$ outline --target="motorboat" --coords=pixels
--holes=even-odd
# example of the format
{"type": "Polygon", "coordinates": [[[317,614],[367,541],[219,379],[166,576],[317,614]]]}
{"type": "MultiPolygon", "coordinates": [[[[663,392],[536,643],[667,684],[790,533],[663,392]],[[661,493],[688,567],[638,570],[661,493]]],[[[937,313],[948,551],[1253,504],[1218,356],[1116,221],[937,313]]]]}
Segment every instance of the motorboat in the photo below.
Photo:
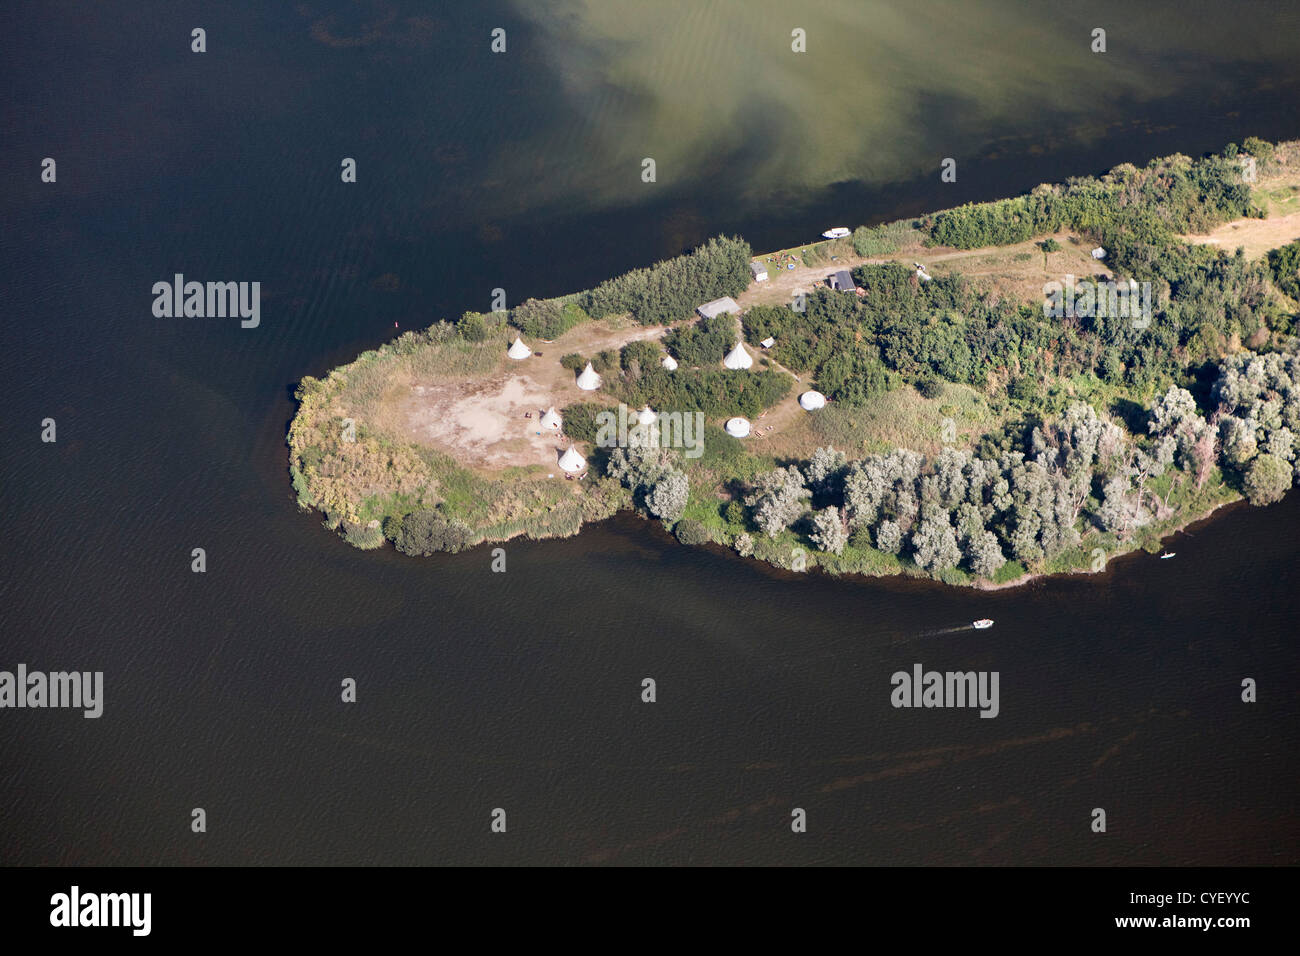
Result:
{"type": "Polygon", "coordinates": [[[849,228],[840,226],[831,228],[822,233],[823,237],[829,239],[836,239],[848,237],[852,233],[849,228]]]}
{"type": "Polygon", "coordinates": [[[973,622],[972,627],[976,629],[987,629],[992,627],[995,622],[991,619],[981,619],[973,622]]]}

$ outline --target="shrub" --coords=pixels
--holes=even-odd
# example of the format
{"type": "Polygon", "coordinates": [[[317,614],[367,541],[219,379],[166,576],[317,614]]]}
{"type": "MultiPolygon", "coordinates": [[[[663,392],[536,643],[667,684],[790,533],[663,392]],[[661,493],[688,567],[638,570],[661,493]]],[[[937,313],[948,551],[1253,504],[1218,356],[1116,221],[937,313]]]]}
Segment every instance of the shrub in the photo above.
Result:
{"type": "Polygon", "coordinates": [[[458,334],[467,341],[474,342],[481,342],[487,338],[488,330],[484,316],[477,312],[465,312],[458,321],[456,326],[458,334]]]}
{"type": "Polygon", "coordinates": [[[591,360],[594,370],[600,373],[606,372],[613,368],[618,367],[620,355],[618,351],[610,349],[601,351],[595,356],[591,360]]]}
{"type": "Polygon", "coordinates": [[[378,519],[374,519],[368,522],[355,522],[344,520],[341,525],[344,538],[348,543],[360,549],[367,550],[379,547],[384,544],[385,538],[378,519]]]}
{"type": "Polygon", "coordinates": [[[724,517],[728,525],[741,528],[745,527],[746,521],[746,511],[742,503],[737,500],[732,500],[726,506],[724,510],[724,517]]]}
{"type": "Polygon", "coordinates": [[[687,545],[701,545],[711,541],[709,530],[704,524],[694,519],[687,518],[678,521],[674,528],[674,534],[681,543],[687,545]]]}
{"type": "Polygon", "coordinates": [[[440,509],[425,509],[406,514],[402,518],[395,543],[398,550],[411,555],[423,556],[439,552],[458,552],[468,547],[471,534],[470,529],[457,519],[448,519],[440,509]]]}
{"type": "Polygon", "coordinates": [[[560,358],[560,363],[563,368],[576,372],[584,368],[587,360],[579,353],[568,353],[560,358]]]}
{"type": "Polygon", "coordinates": [[[894,253],[903,246],[920,238],[921,234],[915,229],[910,221],[900,221],[872,227],[859,226],[853,233],[853,243],[856,254],[863,257],[878,257],[894,253]]]}
{"type": "Polygon", "coordinates": [[[917,391],[924,397],[930,399],[938,398],[943,393],[943,383],[938,377],[931,375],[927,375],[918,380],[916,384],[917,391]]]}
{"type": "Polygon", "coordinates": [[[528,336],[543,340],[552,340],[560,336],[576,323],[577,316],[564,308],[558,300],[552,299],[545,300],[529,299],[511,311],[510,322],[528,336]]]}
{"type": "Polygon", "coordinates": [[[599,427],[595,416],[602,411],[608,411],[606,407],[592,403],[576,403],[562,409],[563,427],[565,435],[575,440],[595,444],[599,427]]]}

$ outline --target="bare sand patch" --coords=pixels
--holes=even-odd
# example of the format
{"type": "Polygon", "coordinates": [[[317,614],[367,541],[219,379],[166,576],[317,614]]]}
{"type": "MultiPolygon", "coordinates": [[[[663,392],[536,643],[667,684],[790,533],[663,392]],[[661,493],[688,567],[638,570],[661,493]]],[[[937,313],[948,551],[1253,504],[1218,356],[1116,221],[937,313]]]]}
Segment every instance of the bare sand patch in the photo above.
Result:
{"type": "Polygon", "coordinates": [[[1254,259],[1263,255],[1269,250],[1280,247],[1300,238],[1300,211],[1286,215],[1263,219],[1240,219],[1224,224],[1207,234],[1182,236],[1183,241],[1195,244],[1211,244],[1222,247],[1226,251],[1230,252],[1242,246],[1248,259],[1254,259]]]}
{"type": "Polygon", "coordinates": [[[516,465],[555,465],[560,448],[560,437],[553,432],[543,434],[539,422],[541,413],[557,401],[552,393],[526,374],[499,374],[486,380],[413,386],[401,409],[405,431],[414,440],[449,454],[465,465],[493,470],[516,465]]]}
{"type": "Polygon", "coordinates": [[[514,467],[540,466],[557,473],[558,456],[570,443],[565,434],[541,429],[540,416],[552,406],[560,410],[579,401],[613,405],[613,400],[602,388],[591,393],[578,389],[574,372],[560,365],[560,357],[573,351],[590,356],[604,349],[619,348],[630,341],[660,337],[667,327],[648,327],[617,322],[588,322],[553,342],[530,342],[535,355],[520,362],[506,361],[495,374],[484,378],[464,378],[451,381],[416,381],[399,400],[392,418],[403,437],[449,455],[462,465],[483,472],[495,472],[514,467]]]}

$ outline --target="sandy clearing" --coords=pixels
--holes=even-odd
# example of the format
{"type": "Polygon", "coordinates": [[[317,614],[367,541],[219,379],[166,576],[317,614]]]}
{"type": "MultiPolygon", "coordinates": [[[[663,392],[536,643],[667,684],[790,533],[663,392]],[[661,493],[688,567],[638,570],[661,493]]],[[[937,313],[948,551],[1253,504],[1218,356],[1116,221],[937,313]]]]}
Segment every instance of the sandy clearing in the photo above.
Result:
{"type": "Polygon", "coordinates": [[[535,356],[520,362],[506,362],[497,373],[486,378],[412,384],[409,394],[401,400],[394,416],[402,433],[409,439],[447,454],[463,465],[489,473],[513,467],[541,466],[556,472],[558,457],[570,443],[564,434],[540,430],[539,417],[551,406],[561,409],[576,402],[614,403],[603,389],[588,393],[576,387],[576,374],[560,365],[560,357],[573,351],[588,355],[636,340],[657,338],[667,330],[664,326],[612,328],[600,321],[579,327],[554,342],[530,342],[535,356]]]}
{"type": "Polygon", "coordinates": [[[1183,241],[1195,244],[1214,244],[1222,247],[1227,251],[1232,251],[1239,247],[1244,247],[1247,258],[1254,259],[1263,255],[1268,251],[1300,238],[1300,211],[1286,215],[1264,219],[1240,219],[1225,224],[1207,234],[1182,236],[1183,241]]]}

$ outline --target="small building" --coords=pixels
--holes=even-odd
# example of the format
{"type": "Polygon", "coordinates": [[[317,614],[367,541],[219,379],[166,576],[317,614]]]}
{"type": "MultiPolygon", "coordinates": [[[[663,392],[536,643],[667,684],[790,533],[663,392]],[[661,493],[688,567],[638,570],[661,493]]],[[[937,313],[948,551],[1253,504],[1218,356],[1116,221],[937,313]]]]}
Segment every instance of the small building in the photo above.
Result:
{"type": "Polygon", "coordinates": [[[845,291],[854,292],[857,288],[848,270],[840,270],[827,277],[827,283],[831,289],[839,291],[845,291]]]}
{"type": "Polygon", "coordinates": [[[711,319],[722,314],[738,314],[741,310],[739,306],[731,297],[727,296],[706,303],[698,307],[696,311],[702,318],[711,319]]]}
{"type": "Polygon", "coordinates": [[[758,262],[751,261],[750,266],[751,272],[754,280],[759,282],[768,280],[769,276],[765,266],[758,262]]]}
{"type": "Polygon", "coordinates": [[[591,363],[589,361],[577,379],[577,385],[580,389],[589,391],[598,389],[601,384],[601,378],[595,371],[591,363]]]}
{"type": "Polygon", "coordinates": [[[802,394],[798,400],[800,405],[803,409],[808,411],[820,409],[824,407],[826,403],[825,395],[813,389],[802,394]]]}
{"type": "Polygon", "coordinates": [[[754,361],[745,348],[742,342],[738,342],[734,348],[724,357],[723,363],[727,369],[736,370],[750,369],[754,361]]]}
{"type": "Polygon", "coordinates": [[[1107,254],[1106,250],[1102,247],[1097,247],[1091,250],[1091,257],[1098,260],[1104,259],[1107,254]]]}
{"type": "Polygon", "coordinates": [[[569,474],[576,474],[585,470],[587,463],[584,457],[579,454],[571,445],[558,460],[559,467],[565,472],[569,474]]]}
{"type": "Polygon", "coordinates": [[[750,422],[746,419],[742,417],[733,417],[726,422],[724,426],[725,432],[732,437],[741,438],[747,437],[750,433],[751,427],[750,422]]]}
{"type": "Polygon", "coordinates": [[[762,340],[760,344],[763,349],[769,349],[775,344],[775,340],[773,337],[769,337],[762,340]]]}

